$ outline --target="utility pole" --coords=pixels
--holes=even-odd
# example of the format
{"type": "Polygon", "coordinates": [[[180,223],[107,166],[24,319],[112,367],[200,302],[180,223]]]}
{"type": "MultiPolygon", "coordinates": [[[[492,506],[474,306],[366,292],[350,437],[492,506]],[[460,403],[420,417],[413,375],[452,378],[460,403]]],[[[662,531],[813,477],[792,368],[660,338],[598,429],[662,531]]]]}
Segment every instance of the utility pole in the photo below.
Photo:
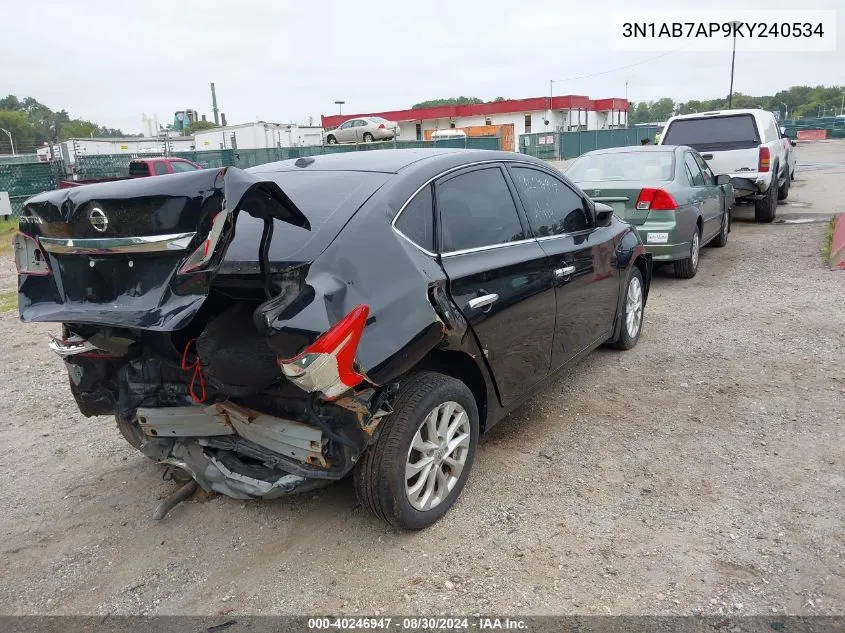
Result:
{"type": "Polygon", "coordinates": [[[732,58],[731,63],[731,68],[730,85],[728,103],[728,109],[732,109],[732,98],[734,78],[735,61],[736,45],[736,26],[739,22],[732,22],[731,24],[734,26],[733,33],[732,58]]]}
{"type": "Polygon", "coordinates": [[[840,115],[841,115],[845,114],[845,89],[842,93],[842,97],[840,109],[840,115]]]}
{"type": "Polygon", "coordinates": [[[15,148],[13,140],[11,133],[7,130],[3,128],[0,128],[0,131],[4,132],[8,137],[10,142],[12,156],[16,156],[15,148]]]}
{"type": "Polygon", "coordinates": [[[209,85],[211,86],[212,108],[214,119],[215,125],[219,126],[218,109],[216,97],[215,85],[213,82],[209,85]]]}

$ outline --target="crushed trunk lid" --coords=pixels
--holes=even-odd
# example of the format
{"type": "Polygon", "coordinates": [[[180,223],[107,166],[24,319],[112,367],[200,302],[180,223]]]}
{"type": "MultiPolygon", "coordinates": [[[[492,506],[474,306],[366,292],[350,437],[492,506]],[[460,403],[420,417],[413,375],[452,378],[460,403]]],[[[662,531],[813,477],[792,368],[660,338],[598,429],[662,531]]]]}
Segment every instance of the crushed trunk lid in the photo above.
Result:
{"type": "Polygon", "coordinates": [[[236,218],[241,209],[271,225],[275,219],[310,230],[308,219],[275,183],[260,179],[260,175],[230,167],[157,177],[98,184],[44,193],[28,200],[21,216],[21,232],[15,239],[16,261],[39,255],[50,269],[19,273],[19,307],[22,321],[73,322],[122,326],[171,332],[184,326],[202,305],[234,232],[236,218]],[[40,253],[30,253],[33,242],[40,253]]]}

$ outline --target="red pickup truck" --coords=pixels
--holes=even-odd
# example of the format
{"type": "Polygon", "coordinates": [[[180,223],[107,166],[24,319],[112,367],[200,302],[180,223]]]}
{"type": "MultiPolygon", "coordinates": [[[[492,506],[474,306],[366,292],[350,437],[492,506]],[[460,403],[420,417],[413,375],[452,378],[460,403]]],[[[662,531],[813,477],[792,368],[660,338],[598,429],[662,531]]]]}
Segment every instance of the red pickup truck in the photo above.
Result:
{"type": "Polygon", "coordinates": [[[171,174],[203,169],[200,165],[186,159],[170,157],[134,159],[129,163],[128,176],[95,178],[72,180],[62,180],[59,185],[60,189],[102,182],[116,181],[134,178],[171,174]]]}

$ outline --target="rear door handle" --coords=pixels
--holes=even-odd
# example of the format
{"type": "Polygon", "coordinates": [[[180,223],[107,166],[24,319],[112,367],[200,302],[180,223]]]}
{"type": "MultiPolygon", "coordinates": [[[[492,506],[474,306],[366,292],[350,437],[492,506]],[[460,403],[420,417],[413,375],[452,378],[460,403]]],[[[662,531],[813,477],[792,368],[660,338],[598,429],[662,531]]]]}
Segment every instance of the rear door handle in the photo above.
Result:
{"type": "Polygon", "coordinates": [[[568,276],[575,272],[576,268],[574,265],[566,266],[562,268],[555,269],[554,272],[556,278],[560,278],[568,276]]]}
{"type": "Polygon", "coordinates": [[[713,155],[711,154],[703,154],[702,157],[705,160],[711,160],[713,157],[713,155]]]}
{"type": "Polygon", "coordinates": [[[482,308],[492,305],[499,298],[498,294],[493,293],[470,299],[468,304],[471,309],[475,309],[482,308]]]}

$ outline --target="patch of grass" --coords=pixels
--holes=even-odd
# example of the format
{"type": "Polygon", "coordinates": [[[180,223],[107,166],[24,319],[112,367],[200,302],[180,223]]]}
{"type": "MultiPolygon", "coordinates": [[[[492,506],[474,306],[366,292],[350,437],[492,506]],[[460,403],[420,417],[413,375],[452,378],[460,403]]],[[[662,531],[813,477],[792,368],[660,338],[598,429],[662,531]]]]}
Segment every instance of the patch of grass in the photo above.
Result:
{"type": "Polygon", "coordinates": [[[0,292],[0,313],[17,310],[18,306],[18,294],[16,290],[11,291],[0,292]]]}
{"type": "Polygon", "coordinates": [[[829,220],[821,248],[821,255],[825,264],[829,265],[830,261],[832,242],[834,232],[837,218],[839,216],[834,216],[829,220]]]}
{"type": "Polygon", "coordinates": [[[17,218],[12,218],[11,220],[5,219],[0,220],[0,255],[11,251],[11,240],[14,233],[18,231],[18,223],[17,218]]]}

